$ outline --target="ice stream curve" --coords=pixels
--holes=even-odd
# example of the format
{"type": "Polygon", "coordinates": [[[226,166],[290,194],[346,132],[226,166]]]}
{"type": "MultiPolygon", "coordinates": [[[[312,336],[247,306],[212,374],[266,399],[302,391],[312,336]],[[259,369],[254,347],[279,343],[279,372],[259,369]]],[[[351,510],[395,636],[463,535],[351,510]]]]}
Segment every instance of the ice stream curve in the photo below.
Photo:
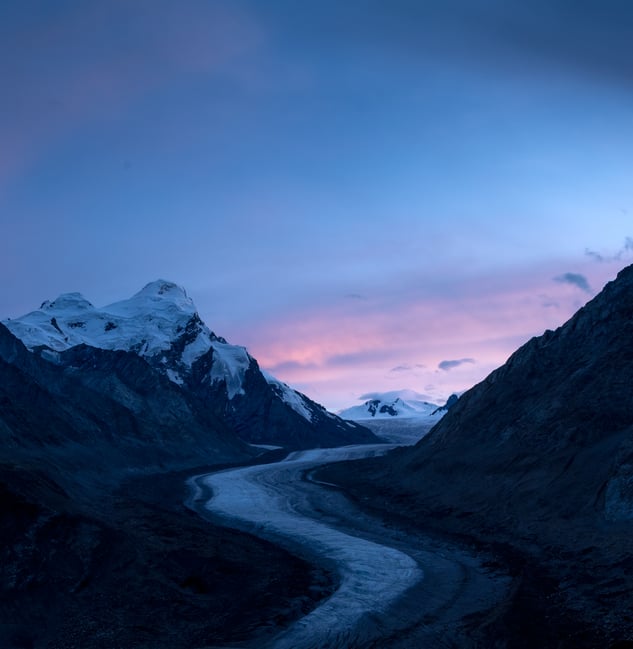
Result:
{"type": "Polygon", "coordinates": [[[333,567],[340,577],[340,587],[315,609],[276,637],[270,646],[280,649],[308,649],[313,648],[361,646],[384,633],[386,624],[393,628],[394,616],[384,614],[406,591],[424,577],[414,558],[396,549],[343,532],[313,518],[308,518],[297,511],[303,491],[293,489],[291,484],[301,481],[305,471],[322,463],[365,457],[384,453],[394,446],[381,444],[306,451],[293,453],[283,462],[234,469],[192,478],[189,484],[200,494],[202,484],[212,490],[214,496],[205,503],[205,508],[231,525],[294,548],[301,546],[333,567]]]}

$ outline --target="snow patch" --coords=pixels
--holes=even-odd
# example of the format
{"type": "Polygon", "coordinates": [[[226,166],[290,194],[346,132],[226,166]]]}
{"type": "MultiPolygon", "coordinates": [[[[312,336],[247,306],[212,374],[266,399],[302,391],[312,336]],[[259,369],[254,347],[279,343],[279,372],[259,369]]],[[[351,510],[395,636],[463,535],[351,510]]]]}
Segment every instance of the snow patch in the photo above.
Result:
{"type": "Polygon", "coordinates": [[[268,384],[272,386],[283,401],[296,412],[310,422],[312,421],[312,412],[307,406],[304,397],[285,383],[274,377],[267,372],[261,371],[268,384]]]}
{"type": "Polygon", "coordinates": [[[244,347],[230,345],[215,341],[211,345],[213,349],[213,360],[210,378],[212,383],[220,382],[224,381],[226,385],[228,398],[232,399],[239,394],[245,394],[243,384],[246,372],[250,368],[251,358],[244,347]]]}
{"type": "Polygon", "coordinates": [[[193,342],[190,343],[185,347],[181,356],[181,361],[190,369],[195,361],[207,352],[208,352],[211,347],[210,336],[207,331],[201,330],[200,332],[193,342]]]}
{"type": "Polygon", "coordinates": [[[174,383],[180,386],[181,386],[185,383],[184,382],[181,376],[174,370],[170,368],[166,369],[166,374],[169,379],[174,383]]]}

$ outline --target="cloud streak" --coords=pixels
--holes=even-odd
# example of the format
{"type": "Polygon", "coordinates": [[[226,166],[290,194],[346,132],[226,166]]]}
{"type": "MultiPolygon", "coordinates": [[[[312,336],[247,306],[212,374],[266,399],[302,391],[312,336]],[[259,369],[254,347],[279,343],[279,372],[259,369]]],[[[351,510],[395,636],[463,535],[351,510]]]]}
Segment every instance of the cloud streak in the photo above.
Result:
{"type": "Polygon", "coordinates": [[[444,360],[438,363],[438,369],[445,371],[450,371],[462,365],[467,364],[475,364],[475,359],[471,358],[461,358],[463,359],[448,360],[444,360]]]}
{"type": "Polygon", "coordinates": [[[423,364],[417,364],[411,365],[405,363],[394,367],[389,370],[390,373],[401,373],[414,372],[417,370],[421,370],[427,367],[423,364]]]}
{"type": "Polygon", "coordinates": [[[582,274],[570,272],[567,272],[552,279],[557,282],[572,285],[589,294],[592,294],[592,290],[586,277],[582,274]]]}
{"type": "Polygon", "coordinates": [[[622,260],[624,258],[633,251],[633,237],[626,237],[623,247],[615,253],[607,254],[603,254],[588,248],[585,249],[585,255],[600,263],[610,263],[622,260]]]}

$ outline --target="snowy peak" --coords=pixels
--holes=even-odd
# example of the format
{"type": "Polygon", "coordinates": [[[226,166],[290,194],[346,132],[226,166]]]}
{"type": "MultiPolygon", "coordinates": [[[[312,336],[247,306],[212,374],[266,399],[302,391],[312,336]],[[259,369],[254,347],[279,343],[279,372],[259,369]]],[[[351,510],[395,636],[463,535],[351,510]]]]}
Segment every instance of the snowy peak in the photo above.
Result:
{"type": "Polygon", "coordinates": [[[67,351],[80,345],[108,351],[124,351],[142,357],[152,370],[162,374],[199,404],[204,404],[205,413],[221,420],[239,437],[248,442],[299,447],[329,446],[376,441],[376,437],[363,426],[340,419],[289,386],[269,375],[262,373],[256,361],[244,347],[231,344],[211,331],[201,319],[193,302],[184,289],[175,283],[161,279],[150,283],[130,298],[98,309],[79,293],[68,293],[44,304],[37,310],[18,318],[5,321],[6,327],[32,351],[45,360],[62,366],[87,350],[67,351]]]}
{"type": "MultiPolygon", "coordinates": [[[[439,406],[419,398],[405,399],[393,393],[374,394],[361,405],[351,407],[343,410],[338,413],[342,418],[358,421],[373,419],[412,418],[429,418],[438,410],[439,406]]],[[[413,396],[424,397],[407,390],[407,396],[413,396]]]]}
{"type": "Polygon", "coordinates": [[[162,278],[148,284],[130,298],[101,308],[94,307],[81,293],[67,293],[44,303],[35,311],[5,322],[7,328],[31,350],[49,362],[62,365],[75,356],[67,351],[80,345],[108,351],[125,351],[142,357],[151,368],[164,376],[224,420],[242,439],[258,443],[289,444],[296,446],[333,445],[376,440],[369,431],[354,423],[343,421],[286,384],[261,371],[256,361],[243,346],[231,344],[211,331],[201,319],[192,300],[181,286],[162,278]]]}
{"type": "Polygon", "coordinates": [[[188,296],[184,288],[172,282],[165,280],[157,280],[147,284],[144,288],[133,296],[129,302],[145,303],[170,302],[174,304],[181,310],[185,312],[195,312],[195,307],[192,300],[188,296]]]}
{"type": "Polygon", "coordinates": [[[59,353],[81,344],[108,350],[121,350],[137,353],[179,385],[183,384],[192,372],[193,365],[205,355],[210,355],[209,370],[204,378],[209,384],[224,382],[229,399],[243,392],[243,380],[252,360],[245,348],[231,345],[213,333],[201,320],[193,302],[182,287],[170,281],[158,280],[148,284],[131,298],[97,309],[79,293],[66,293],[51,301],[44,302],[39,309],[19,318],[6,321],[6,326],[30,349],[47,348],[59,353]]]}
{"type": "Polygon", "coordinates": [[[78,313],[94,309],[94,307],[81,293],[74,292],[60,295],[55,301],[46,301],[41,305],[40,309],[49,312],[74,312],[78,313]]]}

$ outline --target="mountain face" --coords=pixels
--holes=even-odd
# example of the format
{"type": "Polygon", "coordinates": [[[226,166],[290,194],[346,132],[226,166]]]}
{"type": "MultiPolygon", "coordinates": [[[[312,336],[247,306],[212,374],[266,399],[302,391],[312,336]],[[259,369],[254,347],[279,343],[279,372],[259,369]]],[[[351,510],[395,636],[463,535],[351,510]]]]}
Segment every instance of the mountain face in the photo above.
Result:
{"type": "Polygon", "coordinates": [[[168,649],[228,645],[277,619],[281,624],[300,615],[312,582],[313,567],[268,543],[234,531],[223,530],[183,510],[185,476],[201,465],[245,461],[260,452],[237,438],[234,431],[203,404],[133,352],[109,351],[81,344],[60,352],[55,364],[30,351],[0,323],[0,568],[0,647],[4,649],[129,646],[168,649]]]}
{"type": "Polygon", "coordinates": [[[116,364],[116,354],[130,354],[168,381],[194,404],[195,416],[219,419],[246,442],[302,448],[374,441],[374,436],[361,426],[342,420],[278,380],[260,371],[257,363],[243,347],[232,345],[212,332],[201,320],[192,301],[182,288],[171,282],[160,280],[149,284],[132,298],[97,309],[79,293],[65,294],[53,301],[45,301],[39,309],[19,318],[4,321],[5,326],[41,359],[60,367],[75,367],[75,373],[84,374],[89,369],[99,369],[104,378],[116,364]]]}
{"type": "MultiPolygon", "coordinates": [[[[513,354],[505,364],[460,398],[423,443],[401,457],[398,464],[411,475],[428,471],[466,471],[471,477],[482,476],[482,486],[467,499],[484,506],[491,494],[507,489],[508,505],[527,514],[526,523],[539,513],[577,521],[583,517],[611,522],[633,522],[633,400],[630,396],[633,374],[633,267],[628,267],[596,297],[563,326],[531,340],[513,354]],[[485,475],[494,476],[494,480],[484,480],[485,475]]],[[[519,519],[514,524],[524,526],[519,519]]]]}
{"type": "Polygon", "coordinates": [[[341,482],[357,493],[420,524],[471,539],[487,548],[494,547],[522,579],[495,638],[514,634],[515,646],[598,647],[633,638],[632,600],[633,580],[633,266],[629,267],[564,325],[529,341],[513,354],[505,364],[459,398],[429,434],[416,445],[353,468],[341,466],[338,475],[323,475],[324,480],[341,482]],[[536,642],[539,625],[543,636],[536,642]]]}
{"type": "Polygon", "coordinates": [[[71,475],[73,481],[108,482],[128,470],[157,470],[195,464],[243,460],[253,454],[252,450],[237,438],[225,424],[206,410],[193,395],[189,395],[133,353],[122,351],[111,352],[80,345],[58,353],[57,362],[52,363],[29,351],[7,328],[0,324],[0,461],[36,466],[48,471],[62,482],[71,475]]]}

